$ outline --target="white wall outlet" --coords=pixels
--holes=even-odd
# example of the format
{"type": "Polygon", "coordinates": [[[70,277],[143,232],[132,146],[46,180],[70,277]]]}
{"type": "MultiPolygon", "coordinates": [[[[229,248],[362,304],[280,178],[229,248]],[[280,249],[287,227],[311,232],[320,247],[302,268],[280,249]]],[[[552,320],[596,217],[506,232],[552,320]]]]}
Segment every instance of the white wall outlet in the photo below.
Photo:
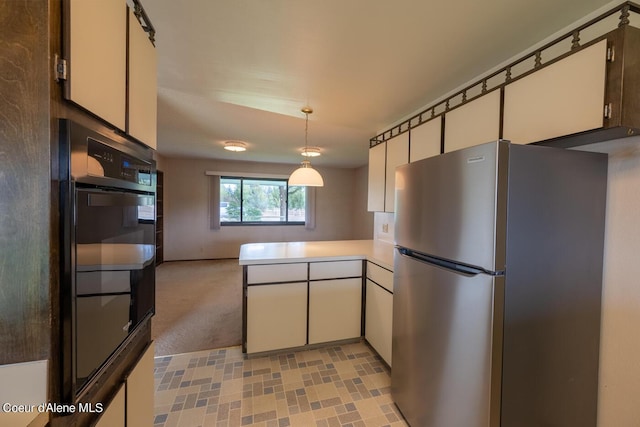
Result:
{"type": "Polygon", "coordinates": [[[389,231],[389,227],[387,223],[383,223],[385,224],[382,224],[382,230],[384,233],[388,233],[389,231]]]}

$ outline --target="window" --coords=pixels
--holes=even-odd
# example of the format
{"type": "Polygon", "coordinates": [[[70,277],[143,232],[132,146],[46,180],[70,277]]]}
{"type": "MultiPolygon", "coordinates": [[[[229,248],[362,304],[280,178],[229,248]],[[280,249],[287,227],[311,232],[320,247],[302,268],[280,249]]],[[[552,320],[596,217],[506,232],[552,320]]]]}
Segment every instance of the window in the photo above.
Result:
{"type": "Polygon", "coordinates": [[[304,225],[306,213],[306,194],[305,187],[297,186],[288,186],[287,179],[269,179],[234,177],[224,177],[220,177],[220,197],[219,201],[220,223],[224,225],[243,224],[289,224],[304,225]]]}

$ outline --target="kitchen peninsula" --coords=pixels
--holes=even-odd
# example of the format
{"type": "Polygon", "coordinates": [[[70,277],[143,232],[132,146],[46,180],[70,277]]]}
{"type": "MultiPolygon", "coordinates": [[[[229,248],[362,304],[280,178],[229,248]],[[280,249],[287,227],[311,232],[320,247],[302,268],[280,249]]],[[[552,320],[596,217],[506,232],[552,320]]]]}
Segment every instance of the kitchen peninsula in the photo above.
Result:
{"type": "Polygon", "coordinates": [[[393,245],[379,240],[346,240],[340,241],[283,242],[273,243],[253,243],[241,245],[239,262],[243,267],[244,302],[243,307],[243,352],[255,353],[358,338],[364,336],[387,363],[391,363],[392,280],[393,258],[393,245]]]}
{"type": "Polygon", "coordinates": [[[355,260],[361,260],[366,259],[390,270],[393,270],[393,244],[378,240],[341,240],[337,241],[280,242],[272,243],[249,243],[241,246],[239,260],[240,265],[276,264],[300,262],[355,260]]]}

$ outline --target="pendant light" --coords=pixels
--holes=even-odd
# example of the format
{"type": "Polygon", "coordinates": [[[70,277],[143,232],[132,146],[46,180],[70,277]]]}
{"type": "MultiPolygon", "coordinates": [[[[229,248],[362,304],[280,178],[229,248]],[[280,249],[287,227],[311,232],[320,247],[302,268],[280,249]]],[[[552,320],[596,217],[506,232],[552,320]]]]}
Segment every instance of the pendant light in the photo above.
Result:
{"type": "MultiPolygon", "coordinates": [[[[305,160],[301,162],[301,166],[291,174],[288,181],[289,185],[296,186],[313,186],[320,187],[324,185],[322,177],[317,170],[313,169],[309,160],[305,160]]],[[[305,114],[305,148],[302,153],[308,152],[308,116],[314,111],[309,107],[304,107],[300,110],[305,114]]]]}

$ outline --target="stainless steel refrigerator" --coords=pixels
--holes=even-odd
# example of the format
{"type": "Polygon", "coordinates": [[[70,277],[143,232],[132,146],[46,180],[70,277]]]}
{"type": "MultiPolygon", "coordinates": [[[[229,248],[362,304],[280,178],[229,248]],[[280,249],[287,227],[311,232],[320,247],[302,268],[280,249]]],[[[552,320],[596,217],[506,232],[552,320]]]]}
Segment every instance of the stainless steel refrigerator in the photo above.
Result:
{"type": "Polygon", "coordinates": [[[523,146],[497,141],[415,162],[396,168],[394,291],[391,389],[394,402],[412,427],[596,427],[598,365],[607,170],[607,155],[535,146],[523,146]]]}

